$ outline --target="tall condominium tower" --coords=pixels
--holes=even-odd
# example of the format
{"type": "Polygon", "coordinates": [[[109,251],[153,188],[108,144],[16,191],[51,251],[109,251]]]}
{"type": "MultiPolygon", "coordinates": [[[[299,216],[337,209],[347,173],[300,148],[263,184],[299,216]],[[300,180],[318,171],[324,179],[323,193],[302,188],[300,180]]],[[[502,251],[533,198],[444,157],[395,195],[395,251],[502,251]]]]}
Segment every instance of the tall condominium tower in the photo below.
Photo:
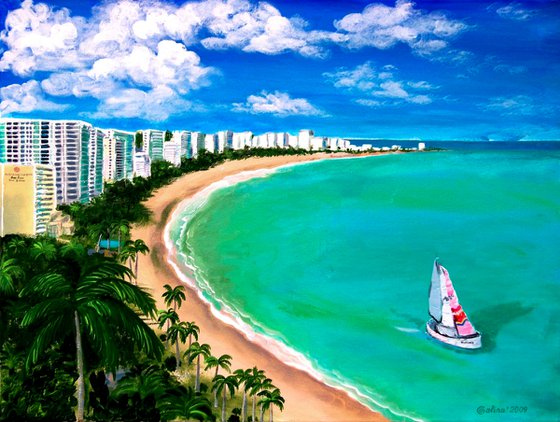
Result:
{"type": "Polygon", "coordinates": [[[10,164],[0,164],[0,237],[9,234],[20,234],[32,236],[46,232],[51,213],[56,210],[56,189],[53,165],[34,164],[30,165],[10,164]]]}
{"type": "Polygon", "coordinates": [[[159,130],[148,129],[143,131],[143,138],[144,150],[147,151],[152,161],[163,160],[163,144],[165,135],[165,131],[159,130]]]}
{"type": "MultiPolygon", "coordinates": [[[[31,164],[38,164],[53,165],[55,170],[57,197],[57,202],[61,204],[77,201],[85,202],[90,199],[92,192],[99,190],[100,181],[95,169],[102,157],[98,157],[98,148],[94,152],[94,158],[90,157],[91,138],[95,136],[93,127],[85,122],[68,120],[42,120],[5,118],[0,120],[0,162],[26,165],[31,164]]],[[[99,146],[101,141],[97,138],[93,143],[99,146]]]]}

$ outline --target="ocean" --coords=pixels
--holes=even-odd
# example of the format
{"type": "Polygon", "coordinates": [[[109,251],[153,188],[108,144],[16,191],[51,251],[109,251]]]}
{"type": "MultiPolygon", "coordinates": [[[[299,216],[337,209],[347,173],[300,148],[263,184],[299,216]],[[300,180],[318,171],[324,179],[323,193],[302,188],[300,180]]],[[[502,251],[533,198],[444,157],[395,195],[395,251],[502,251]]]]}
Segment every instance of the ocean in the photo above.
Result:
{"type": "Polygon", "coordinates": [[[560,143],[540,148],[537,142],[529,148],[521,148],[465,148],[439,152],[402,154],[314,162],[244,175],[221,182],[181,208],[168,227],[170,244],[175,248],[181,271],[193,271],[202,296],[243,330],[272,339],[283,360],[313,373],[325,382],[345,389],[349,394],[393,420],[465,421],[494,420],[523,421],[557,421],[560,413],[560,216],[560,143]],[[464,352],[436,342],[425,334],[429,286],[433,262],[436,256],[449,271],[460,301],[474,326],[482,333],[483,349],[464,352]]]}

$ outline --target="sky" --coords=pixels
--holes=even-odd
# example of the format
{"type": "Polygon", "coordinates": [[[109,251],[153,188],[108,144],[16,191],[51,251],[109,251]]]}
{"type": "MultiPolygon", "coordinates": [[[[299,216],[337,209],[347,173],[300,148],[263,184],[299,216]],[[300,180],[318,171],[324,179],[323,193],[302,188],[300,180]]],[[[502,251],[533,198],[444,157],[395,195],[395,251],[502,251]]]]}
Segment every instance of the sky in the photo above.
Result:
{"type": "Polygon", "coordinates": [[[294,133],[303,128],[313,129],[316,135],[361,138],[441,140],[560,140],[560,1],[501,1],[493,2],[458,0],[424,1],[304,0],[202,0],[198,1],[168,0],[65,0],[39,1],[0,0],[0,112],[3,117],[17,117],[85,120],[100,128],[194,130],[212,133],[221,130],[294,133]]]}

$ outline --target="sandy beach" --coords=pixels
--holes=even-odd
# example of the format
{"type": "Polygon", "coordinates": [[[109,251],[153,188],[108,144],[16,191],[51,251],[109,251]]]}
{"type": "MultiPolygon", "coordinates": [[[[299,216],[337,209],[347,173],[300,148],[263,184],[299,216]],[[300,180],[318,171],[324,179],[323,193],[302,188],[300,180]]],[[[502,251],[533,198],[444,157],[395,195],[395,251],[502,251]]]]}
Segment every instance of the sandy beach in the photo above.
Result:
{"type": "MultiPolygon", "coordinates": [[[[195,321],[200,328],[200,341],[211,345],[213,355],[218,356],[225,353],[233,356],[232,369],[256,367],[265,371],[267,375],[281,391],[286,401],[284,412],[275,411],[275,421],[385,421],[384,417],[372,411],[352,398],[345,392],[325,385],[304,371],[288,366],[262,347],[248,340],[242,333],[213,316],[208,304],[202,301],[187,285],[187,300],[179,312],[182,321],[195,321]]],[[[161,295],[164,291],[164,284],[174,285],[182,284],[173,269],[167,262],[167,252],[163,237],[165,227],[176,206],[183,200],[189,198],[209,185],[224,178],[241,172],[275,167],[300,162],[329,158],[328,154],[315,154],[308,156],[286,156],[259,158],[227,162],[209,170],[185,175],[178,179],[173,183],[158,190],[146,204],[153,214],[152,223],[142,227],[134,227],[132,234],[133,239],[143,239],[151,250],[150,255],[139,257],[139,267],[140,273],[139,284],[149,289],[158,302],[159,309],[165,308],[161,295]]],[[[342,157],[342,153],[335,156],[342,157]]]]}

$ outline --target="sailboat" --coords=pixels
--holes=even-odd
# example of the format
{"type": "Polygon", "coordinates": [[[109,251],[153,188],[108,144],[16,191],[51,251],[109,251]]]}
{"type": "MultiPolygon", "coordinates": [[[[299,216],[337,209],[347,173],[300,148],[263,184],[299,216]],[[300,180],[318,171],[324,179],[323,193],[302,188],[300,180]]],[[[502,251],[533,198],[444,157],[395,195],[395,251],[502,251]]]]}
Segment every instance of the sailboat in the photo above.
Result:
{"type": "Polygon", "coordinates": [[[429,295],[429,314],[431,317],[426,325],[428,334],[437,340],[456,347],[467,349],[476,349],[482,347],[481,334],[474,328],[460,304],[447,270],[436,259],[434,262],[429,295]]]}

